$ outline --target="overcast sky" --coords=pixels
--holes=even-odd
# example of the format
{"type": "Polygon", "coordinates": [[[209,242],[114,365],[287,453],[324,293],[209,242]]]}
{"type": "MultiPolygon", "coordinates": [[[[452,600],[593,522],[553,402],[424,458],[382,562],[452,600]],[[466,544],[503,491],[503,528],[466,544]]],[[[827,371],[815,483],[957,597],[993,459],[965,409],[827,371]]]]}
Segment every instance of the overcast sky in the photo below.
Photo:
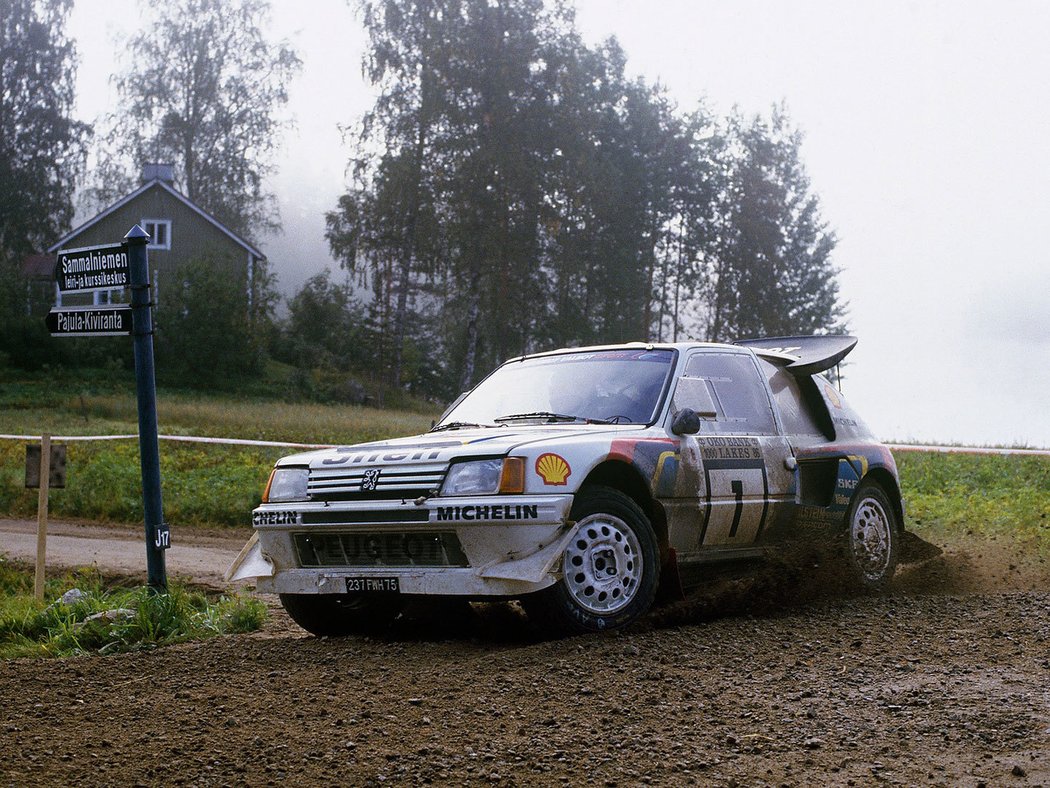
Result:
{"type": "MultiPolygon", "coordinates": [[[[860,338],[843,386],[847,396],[884,440],[1050,446],[1050,89],[1050,2],[885,2],[873,3],[694,0],[577,0],[579,27],[592,44],[615,34],[628,55],[628,72],[662,83],[685,111],[702,98],[716,111],[764,112],[782,99],[805,136],[803,156],[826,218],[840,239],[835,255],[852,332],[860,338]]],[[[354,13],[343,0],[274,0],[273,32],[296,43],[305,66],[291,88],[290,114],[295,121],[271,187],[279,197],[285,235],[262,242],[287,293],[331,262],[323,240],[323,216],[344,189],[347,156],[337,125],[351,123],[370,106],[371,95],[360,74],[364,37],[354,13]]],[[[78,113],[90,121],[116,102],[108,81],[117,42],[140,22],[134,0],[77,0],[70,27],[81,52],[78,113]]]]}

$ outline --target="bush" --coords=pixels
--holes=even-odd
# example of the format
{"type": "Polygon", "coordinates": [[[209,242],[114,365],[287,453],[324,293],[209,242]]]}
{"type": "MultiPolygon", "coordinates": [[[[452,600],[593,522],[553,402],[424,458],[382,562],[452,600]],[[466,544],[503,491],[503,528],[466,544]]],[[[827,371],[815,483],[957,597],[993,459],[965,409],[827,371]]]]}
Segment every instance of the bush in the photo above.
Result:
{"type": "Polygon", "coordinates": [[[48,581],[43,604],[32,598],[32,570],[0,556],[0,658],[19,656],[65,656],[90,652],[109,653],[130,651],[227,634],[256,631],[266,619],[266,605],[254,597],[224,596],[212,600],[202,593],[174,585],[167,593],[158,593],[146,588],[123,588],[107,586],[96,570],[85,569],[48,581]],[[78,588],[83,593],[75,600],[65,604],[60,595],[71,588],[78,588]]]}
{"type": "Polygon", "coordinates": [[[257,326],[252,318],[244,276],[231,275],[232,266],[226,261],[201,258],[182,265],[164,279],[155,316],[156,324],[155,346],[157,379],[195,387],[228,387],[230,383],[259,374],[262,368],[264,331],[257,326]]]}

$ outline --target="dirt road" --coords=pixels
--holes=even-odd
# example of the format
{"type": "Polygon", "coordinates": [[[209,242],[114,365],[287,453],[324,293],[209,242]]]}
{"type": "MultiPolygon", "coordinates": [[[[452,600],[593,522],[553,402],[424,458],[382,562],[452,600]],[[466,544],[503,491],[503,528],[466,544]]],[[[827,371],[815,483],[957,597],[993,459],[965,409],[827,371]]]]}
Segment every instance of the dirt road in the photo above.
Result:
{"type": "Polygon", "coordinates": [[[0,671],[0,785],[222,785],[407,783],[664,785],[1050,785],[1050,580],[1046,565],[1014,545],[974,543],[953,547],[925,567],[902,572],[891,594],[856,598],[832,591],[818,568],[803,564],[718,580],[692,601],[663,609],[627,633],[547,642],[534,638],[515,607],[476,606],[453,627],[433,609],[418,609],[386,637],[321,640],[306,636],[277,613],[263,633],[122,656],[7,662],[0,671]]]}
{"type": "MultiPolygon", "coordinates": [[[[132,576],[140,574],[145,577],[146,555],[142,526],[111,526],[60,521],[48,523],[46,565],[50,569],[97,565],[107,572],[132,576]]],[[[243,532],[227,530],[179,529],[175,531],[172,546],[165,554],[167,570],[170,576],[197,585],[221,588],[223,575],[251,533],[246,527],[243,532]]],[[[12,559],[35,563],[37,547],[37,521],[0,519],[0,552],[12,559]]]]}

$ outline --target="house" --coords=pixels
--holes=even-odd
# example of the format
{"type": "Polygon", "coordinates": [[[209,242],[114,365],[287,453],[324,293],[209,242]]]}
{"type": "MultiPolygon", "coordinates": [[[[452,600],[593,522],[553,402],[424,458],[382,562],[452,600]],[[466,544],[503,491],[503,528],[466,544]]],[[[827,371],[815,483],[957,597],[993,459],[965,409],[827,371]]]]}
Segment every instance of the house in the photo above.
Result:
{"type": "MultiPolygon", "coordinates": [[[[133,226],[139,224],[150,236],[148,248],[154,303],[162,300],[166,281],[175,276],[180,265],[193,259],[204,258],[229,267],[231,276],[242,277],[246,291],[251,298],[257,269],[266,258],[258,249],[226,227],[173,187],[173,167],[169,164],[147,164],[143,168],[139,187],[65,235],[47,250],[52,256],[64,249],[118,244],[133,226]]],[[[89,293],[60,293],[55,285],[56,305],[87,305],[126,301],[128,297],[122,289],[89,293]]]]}

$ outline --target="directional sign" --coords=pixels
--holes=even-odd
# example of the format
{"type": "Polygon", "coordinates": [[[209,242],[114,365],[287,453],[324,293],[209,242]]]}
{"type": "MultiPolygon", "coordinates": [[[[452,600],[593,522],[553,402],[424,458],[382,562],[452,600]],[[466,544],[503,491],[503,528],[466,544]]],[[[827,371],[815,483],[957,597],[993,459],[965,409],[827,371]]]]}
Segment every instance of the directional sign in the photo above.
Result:
{"type": "Polygon", "coordinates": [[[122,244],[63,250],[59,252],[55,270],[55,276],[60,292],[85,292],[99,290],[107,290],[126,287],[129,283],[129,260],[127,246],[122,244]]]}
{"type": "Polygon", "coordinates": [[[130,306],[121,305],[109,307],[76,307],[52,309],[45,320],[52,336],[110,336],[129,335],[132,331],[132,310],[130,306]]]}

